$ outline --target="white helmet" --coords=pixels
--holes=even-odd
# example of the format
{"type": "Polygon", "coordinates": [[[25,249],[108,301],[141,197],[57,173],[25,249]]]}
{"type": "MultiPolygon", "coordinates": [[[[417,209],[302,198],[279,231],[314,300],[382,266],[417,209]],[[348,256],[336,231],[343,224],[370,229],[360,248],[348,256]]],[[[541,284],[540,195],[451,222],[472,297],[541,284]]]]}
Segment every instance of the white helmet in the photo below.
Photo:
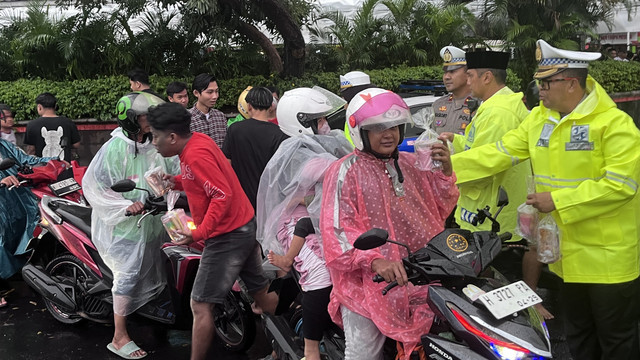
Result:
{"type": "Polygon", "coordinates": [[[290,136],[299,136],[305,134],[311,135],[317,132],[317,121],[319,118],[326,117],[343,108],[346,103],[345,100],[325,89],[317,86],[311,88],[298,88],[286,91],[278,102],[277,113],[277,117],[280,128],[284,133],[290,136]]]}
{"type": "MultiPolygon", "coordinates": [[[[392,127],[406,124],[412,122],[412,116],[409,108],[402,98],[398,95],[390,91],[378,88],[370,88],[361,91],[354,96],[349,105],[346,111],[346,120],[349,133],[355,147],[360,150],[370,150],[369,142],[363,131],[374,130],[381,131],[392,127]]],[[[400,133],[400,144],[403,140],[404,136],[404,126],[401,126],[400,133]]]]}

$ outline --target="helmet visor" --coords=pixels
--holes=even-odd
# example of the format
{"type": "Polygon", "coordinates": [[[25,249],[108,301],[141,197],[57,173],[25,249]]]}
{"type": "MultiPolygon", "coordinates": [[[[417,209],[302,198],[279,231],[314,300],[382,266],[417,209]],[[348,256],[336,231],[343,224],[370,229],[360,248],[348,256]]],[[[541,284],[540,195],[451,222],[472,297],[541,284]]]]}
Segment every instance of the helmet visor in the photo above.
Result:
{"type": "Polygon", "coordinates": [[[403,124],[412,123],[412,118],[410,110],[404,101],[396,94],[392,92],[386,92],[374,96],[366,100],[364,104],[349,117],[348,121],[352,127],[359,126],[365,130],[376,130],[380,131],[403,124]]]}
{"type": "Polygon", "coordinates": [[[165,102],[164,100],[152,94],[144,92],[140,92],[137,97],[135,97],[131,103],[131,108],[135,113],[136,115],[140,115],[147,114],[151,108],[156,106],[165,102]]]}
{"type": "Polygon", "coordinates": [[[367,118],[360,125],[360,129],[376,132],[378,132],[404,124],[411,123],[412,119],[411,113],[409,109],[403,108],[393,104],[388,110],[381,114],[367,118]]]}
{"type": "Polygon", "coordinates": [[[304,127],[308,127],[312,125],[313,121],[323,117],[327,117],[342,109],[346,103],[344,99],[325,89],[314,85],[312,89],[322,94],[322,98],[314,99],[317,103],[322,103],[322,110],[313,112],[299,112],[297,115],[299,121],[304,127]]]}

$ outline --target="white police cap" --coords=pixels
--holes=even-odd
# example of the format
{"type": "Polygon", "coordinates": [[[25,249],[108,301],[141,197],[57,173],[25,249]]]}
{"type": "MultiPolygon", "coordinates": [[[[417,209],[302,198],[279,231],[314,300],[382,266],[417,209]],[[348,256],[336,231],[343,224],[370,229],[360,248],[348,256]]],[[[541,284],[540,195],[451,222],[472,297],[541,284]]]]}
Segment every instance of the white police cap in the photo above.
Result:
{"type": "Polygon", "coordinates": [[[457,69],[466,65],[465,51],[457,47],[453,46],[444,46],[440,51],[440,55],[444,61],[443,66],[443,71],[449,71],[457,69]]]}
{"type": "Polygon", "coordinates": [[[550,45],[542,39],[537,41],[536,60],[539,61],[538,68],[534,76],[535,79],[543,79],[569,68],[588,68],[588,62],[596,60],[601,57],[601,54],[596,52],[585,52],[566,50],[555,48],[550,45]]]}
{"type": "Polygon", "coordinates": [[[340,75],[340,90],[343,91],[348,88],[355,86],[363,85],[367,85],[371,83],[370,77],[365,73],[361,71],[352,71],[344,75],[340,75]]]}

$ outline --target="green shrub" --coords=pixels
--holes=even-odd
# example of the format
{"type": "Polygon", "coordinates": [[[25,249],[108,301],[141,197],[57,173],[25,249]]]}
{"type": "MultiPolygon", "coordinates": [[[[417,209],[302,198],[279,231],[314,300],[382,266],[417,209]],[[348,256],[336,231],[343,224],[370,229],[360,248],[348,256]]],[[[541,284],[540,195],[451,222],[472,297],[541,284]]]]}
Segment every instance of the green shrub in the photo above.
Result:
{"type": "MultiPolygon", "coordinates": [[[[37,117],[35,102],[37,95],[46,91],[53,93],[58,99],[59,114],[75,119],[92,118],[100,120],[111,120],[114,115],[115,104],[120,97],[129,92],[129,81],[124,75],[61,82],[41,79],[29,80],[22,79],[10,82],[0,82],[0,102],[8,104],[13,108],[17,120],[29,120],[37,117]]],[[[334,92],[339,90],[339,73],[334,72],[308,73],[302,78],[283,79],[278,77],[248,76],[219,81],[220,97],[216,107],[234,112],[238,95],[249,85],[277,86],[281,93],[290,89],[304,86],[309,87],[317,85],[334,92]]],[[[640,90],[640,62],[626,63],[615,61],[598,61],[591,64],[590,73],[609,93],[640,90]]],[[[380,87],[396,91],[402,81],[414,79],[442,79],[442,68],[438,66],[421,66],[419,67],[401,67],[367,71],[373,83],[380,87]]],[[[154,90],[164,96],[166,85],[172,81],[183,81],[190,86],[192,79],[179,79],[153,75],[150,79],[154,90]]],[[[520,80],[513,71],[508,70],[507,85],[514,90],[518,91],[520,80]]],[[[191,103],[196,100],[190,93],[191,103]]]]}
{"type": "Polygon", "coordinates": [[[626,62],[610,60],[604,61],[595,61],[590,64],[589,72],[594,79],[599,82],[602,87],[609,93],[626,92],[640,90],[640,62],[626,62]]]}

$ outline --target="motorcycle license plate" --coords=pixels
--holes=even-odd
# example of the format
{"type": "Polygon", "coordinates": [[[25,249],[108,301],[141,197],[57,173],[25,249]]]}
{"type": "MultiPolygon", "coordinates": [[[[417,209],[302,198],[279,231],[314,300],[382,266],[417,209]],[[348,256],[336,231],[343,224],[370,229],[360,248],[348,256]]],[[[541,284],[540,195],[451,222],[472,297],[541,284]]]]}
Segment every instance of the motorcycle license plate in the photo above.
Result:
{"type": "Polygon", "coordinates": [[[53,192],[57,196],[63,196],[65,195],[81,189],[81,187],[74,178],[70,178],[54,183],[48,185],[53,192]]]}
{"type": "Polygon", "coordinates": [[[542,302],[542,299],[529,287],[523,281],[519,281],[486,293],[482,295],[478,298],[494,316],[497,319],[501,319],[507,316],[534,305],[542,302]]]}

